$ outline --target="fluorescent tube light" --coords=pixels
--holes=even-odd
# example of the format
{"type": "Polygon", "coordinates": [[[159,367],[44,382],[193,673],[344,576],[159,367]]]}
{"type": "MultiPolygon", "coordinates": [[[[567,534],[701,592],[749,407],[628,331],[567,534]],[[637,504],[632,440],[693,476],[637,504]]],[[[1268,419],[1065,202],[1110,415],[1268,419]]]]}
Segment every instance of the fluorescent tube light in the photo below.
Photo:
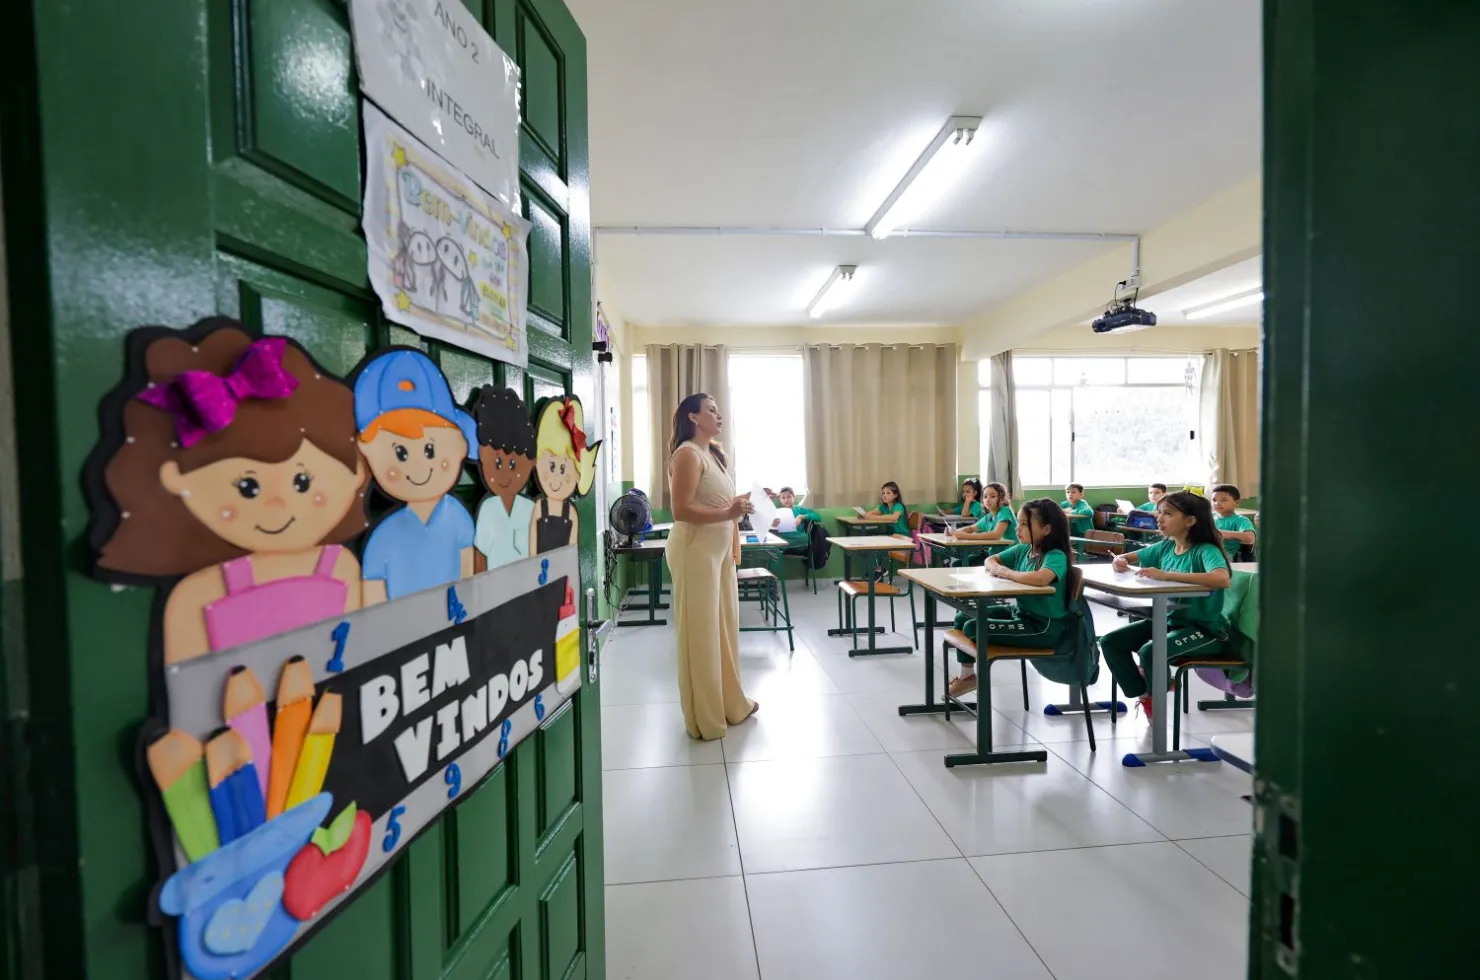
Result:
{"type": "Polygon", "coordinates": [[[969,150],[981,121],[980,117],[955,116],[950,118],[866,225],[864,230],[875,239],[886,239],[908,218],[920,212],[958,178],[970,154],[969,150]]]}
{"type": "Polygon", "coordinates": [[[1184,310],[1183,315],[1190,320],[1205,319],[1235,310],[1255,305],[1263,301],[1265,295],[1261,287],[1241,293],[1210,303],[1184,310]]]}
{"type": "Polygon", "coordinates": [[[830,309],[838,305],[839,301],[852,292],[857,267],[853,265],[841,265],[834,269],[807,308],[807,316],[812,319],[818,319],[830,309]]]}

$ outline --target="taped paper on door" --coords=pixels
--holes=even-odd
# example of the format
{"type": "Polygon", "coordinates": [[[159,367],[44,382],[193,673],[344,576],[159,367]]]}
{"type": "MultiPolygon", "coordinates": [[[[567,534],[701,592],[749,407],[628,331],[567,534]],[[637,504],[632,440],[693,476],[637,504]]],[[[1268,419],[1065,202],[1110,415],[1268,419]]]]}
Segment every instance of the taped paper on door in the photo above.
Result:
{"type": "Polygon", "coordinates": [[[487,193],[367,102],[364,106],[366,177],[362,222],[368,250],[369,276],[387,317],[427,336],[523,367],[527,365],[526,313],[529,265],[527,243],[530,224],[487,193]]]}

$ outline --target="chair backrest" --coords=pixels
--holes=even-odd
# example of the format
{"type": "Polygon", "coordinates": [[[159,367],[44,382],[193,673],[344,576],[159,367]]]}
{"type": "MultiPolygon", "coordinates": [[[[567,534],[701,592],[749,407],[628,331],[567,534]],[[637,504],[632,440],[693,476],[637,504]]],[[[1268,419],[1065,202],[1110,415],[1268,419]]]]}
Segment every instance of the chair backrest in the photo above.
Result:
{"type": "Polygon", "coordinates": [[[923,524],[924,518],[922,513],[918,511],[912,511],[908,514],[907,521],[907,526],[911,532],[915,532],[919,530],[923,524]]]}
{"type": "Polygon", "coordinates": [[[1065,595],[1066,603],[1077,603],[1082,596],[1083,588],[1083,574],[1081,569],[1076,565],[1071,564],[1068,572],[1065,595]]]}
{"type": "Polygon", "coordinates": [[[1085,545],[1085,553],[1100,555],[1114,554],[1117,550],[1123,550],[1126,537],[1123,533],[1101,530],[1091,530],[1084,536],[1089,539],[1105,542],[1105,545],[1085,545]],[[1110,547],[1106,545],[1120,545],[1120,549],[1110,547]]]}

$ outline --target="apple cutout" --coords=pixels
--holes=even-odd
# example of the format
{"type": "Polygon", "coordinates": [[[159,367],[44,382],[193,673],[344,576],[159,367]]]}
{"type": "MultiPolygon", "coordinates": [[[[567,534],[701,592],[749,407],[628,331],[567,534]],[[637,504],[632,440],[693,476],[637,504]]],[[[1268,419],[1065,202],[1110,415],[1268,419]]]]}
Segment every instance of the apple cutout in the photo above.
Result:
{"type": "Polygon", "coordinates": [[[352,887],[368,855],[372,826],[370,814],[350,804],[330,825],[315,832],[313,839],[294,856],[285,871],[282,905],[296,920],[305,921],[316,915],[331,900],[352,887]]]}

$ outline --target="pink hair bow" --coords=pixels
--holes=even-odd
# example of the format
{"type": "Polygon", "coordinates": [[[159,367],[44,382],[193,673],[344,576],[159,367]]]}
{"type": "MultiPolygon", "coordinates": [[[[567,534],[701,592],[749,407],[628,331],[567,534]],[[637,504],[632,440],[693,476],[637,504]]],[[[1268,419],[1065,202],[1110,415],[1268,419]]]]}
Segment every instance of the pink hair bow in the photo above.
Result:
{"type": "Polygon", "coordinates": [[[256,341],[246,348],[231,371],[223,376],[207,371],[184,371],[167,384],[154,386],[143,391],[138,396],[141,401],[168,413],[174,418],[180,444],[187,449],[207,435],[224,430],[235,419],[239,402],[248,399],[276,399],[291,396],[299,381],[282,366],[287,341],[279,336],[256,341]]]}

